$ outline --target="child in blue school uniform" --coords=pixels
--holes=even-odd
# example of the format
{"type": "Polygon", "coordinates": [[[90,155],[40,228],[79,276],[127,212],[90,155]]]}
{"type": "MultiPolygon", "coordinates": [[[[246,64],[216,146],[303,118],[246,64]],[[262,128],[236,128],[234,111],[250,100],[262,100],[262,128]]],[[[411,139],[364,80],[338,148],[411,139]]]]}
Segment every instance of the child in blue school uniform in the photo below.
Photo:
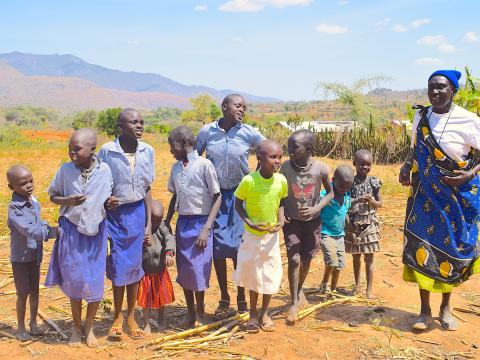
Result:
{"type": "MultiPolygon", "coordinates": [[[[324,293],[330,291],[335,292],[336,290],[340,272],[345,266],[345,246],[344,242],[345,230],[345,226],[350,222],[347,213],[351,205],[350,191],[354,178],[354,171],[350,166],[344,165],[340,165],[335,170],[332,184],[334,195],[333,199],[322,209],[321,214],[322,225],[320,246],[324,255],[325,268],[323,277],[319,292],[324,293]],[[327,284],[331,276],[331,284],[329,289],[327,284]]],[[[325,196],[326,192],[322,189],[321,196],[325,196]]]]}
{"type": "Polygon", "coordinates": [[[12,268],[17,297],[16,303],[17,325],[16,338],[21,341],[27,341],[31,339],[31,335],[40,335],[44,332],[39,328],[36,321],[39,302],[39,291],[40,269],[43,253],[42,242],[57,236],[57,227],[50,227],[47,222],[42,220],[40,214],[40,204],[33,195],[34,185],[32,173],[22,165],[16,165],[9,168],[7,172],[8,188],[13,191],[12,198],[8,208],[8,226],[10,230],[11,244],[10,242],[12,268]],[[25,322],[26,302],[29,298],[30,310],[30,334],[26,331],[25,322]]]}
{"type": "Polygon", "coordinates": [[[59,222],[60,228],[60,235],[54,245],[46,278],[46,286],[59,285],[62,290],[70,299],[73,323],[72,332],[69,345],[75,347],[80,346],[82,336],[85,336],[87,346],[94,347],[99,346],[93,330],[93,324],[97,309],[104,292],[104,276],[107,249],[106,214],[104,204],[111,194],[113,183],[112,177],[109,167],[95,156],[97,141],[96,133],[90,129],[79,129],[72,134],[69,144],[69,155],[71,162],[63,164],[57,172],[49,187],[48,192],[53,203],[61,205],[59,222]],[[81,319],[83,298],[88,303],[85,322],[83,328],[81,319]]]}
{"type": "Polygon", "coordinates": [[[151,146],[141,141],[144,129],[144,121],[142,116],[137,110],[127,108],[120,112],[117,120],[120,134],[114,141],[104,144],[99,151],[98,155],[101,160],[109,165],[114,181],[112,196],[107,200],[107,230],[109,238],[110,252],[107,258],[106,276],[112,281],[114,306],[113,323],[109,333],[109,337],[118,339],[123,336],[123,319],[122,308],[125,289],[127,294],[127,311],[126,322],[131,338],[140,338],[146,335],[134,319],[139,283],[144,275],[142,264],[143,244],[150,245],[152,236],[151,213],[151,194],[150,187],[154,179],[154,151],[151,146]]]}

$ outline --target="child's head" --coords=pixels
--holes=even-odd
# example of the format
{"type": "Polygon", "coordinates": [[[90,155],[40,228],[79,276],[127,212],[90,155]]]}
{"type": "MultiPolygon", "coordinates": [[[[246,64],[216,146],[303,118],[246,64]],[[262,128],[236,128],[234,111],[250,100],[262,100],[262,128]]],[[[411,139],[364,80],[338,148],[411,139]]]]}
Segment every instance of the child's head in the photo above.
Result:
{"type": "Polygon", "coordinates": [[[368,150],[364,149],[360,149],[354,154],[353,163],[355,167],[357,175],[361,176],[366,177],[369,172],[370,172],[373,161],[373,157],[372,155],[368,150]]]}
{"type": "Polygon", "coordinates": [[[9,168],[6,174],[9,189],[13,191],[25,199],[29,199],[34,190],[34,185],[32,172],[23,165],[14,165],[9,168]]]}
{"type": "Polygon", "coordinates": [[[72,135],[69,142],[69,156],[72,162],[77,166],[85,168],[89,168],[91,164],[95,151],[97,144],[97,136],[95,132],[91,129],[83,128],[75,131],[72,135]]]}
{"type": "Polygon", "coordinates": [[[241,95],[237,94],[229,94],[223,99],[222,104],[222,109],[223,117],[231,121],[236,121],[240,122],[243,120],[247,107],[245,98],[241,95]]]}
{"type": "Polygon", "coordinates": [[[294,132],[288,139],[288,143],[287,147],[291,160],[295,161],[299,161],[306,160],[308,157],[313,155],[313,153],[315,142],[315,134],[311,131],[307,129],[301,129],[294,132]]]}
{"type": "Polygon", "coordinates": [[[170,131],[168,138],[168,142],[170,146],[170,151],[173,156],[178,160],[186,159],[189,152],[193,147],[195,143],[195,137],[192,131],[189,127],[185,126],[179,126],[170,131]]]}
{"type": "Polygon", "coordinates": [[[334,193],[341,195],[345,194],[351,187],[353,183],[354,177],[354,171],[350,166],[346,165],[341,165],[336,168],[333,178],[333,183],[334,193]]]}
{"type": "Polygon", "coordinates": [[[269,140],[263,140],[257,147],[256,151],[257,159],[260,165],[260,167],[264,172],[268,174],[272,174],[278,171],[281,164],[281,160],[283,153],[281,146],[277,143],[273,141],[269,140]]]}
{"type": "Polygon", "coordinates": [[[151,213],[152,231],[156,231],[159,227],[163,218],[164,212],[164,207],[161,201],[157,200],[152,200],[151,205],[151,213]]]}
{"type": "Polygon", "coordinates": [[[126,108],[120,112],[117,118],[117,123],[122,135],[128,137],[137,139],[141,139],[144,131],[144,121],[142,116],[137,110],[130,108],[126,108]]]}

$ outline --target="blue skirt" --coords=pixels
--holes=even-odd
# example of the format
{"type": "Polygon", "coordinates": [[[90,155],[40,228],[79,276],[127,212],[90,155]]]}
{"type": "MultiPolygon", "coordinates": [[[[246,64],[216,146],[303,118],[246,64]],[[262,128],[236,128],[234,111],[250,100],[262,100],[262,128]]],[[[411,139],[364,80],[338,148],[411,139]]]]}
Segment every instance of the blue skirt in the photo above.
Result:
{"type": "Polygon", "coordinates": [[[244,231],[244,225],[243,221],[235,210],[235,198],[234,193],[236,188],[227,190],[221,189],[222,199],[221,205],[214,224],[213,233],[213,256],[215,260],[219,259],[236,258],[237,254],[242,238],[244,231]]]}
{"type": "Polygon", "coordinates": [[[105,264],[107,249],[107,243],[106,220],[100,222],[98,234],[94,236],[89,236],[82,234],[77,231],[77,226],[64,217],[60,217],[59,221],[60,233],[60,237],[55,241],[51,256],[45,283],[48,287],[58,285],[67,296],[73,300],[79,301],[85,299],[88,303],[101,301],[104,293],[104,280],[105,264]]]}
{"type": "Polygon", "coordinates": [[[111,280],[114,286],[126,286],[140,281],[144,274],[142,266],[142,255],[145,227],[146,220],[144,199],[136,202],[122,205],[113,210],[107,211],[107,227],[110,245],[110,253],[107,259],[106,270],[107,278],[111,280]]]}
{"type": "Polygon", "coordinates": [[[204,215],[179,215],[176,227],[176,244],[177,282],[183,289],[194,291],[203,291],[209,287],[209,282],[211,273],[213,252],[212,247],[213,240],[211,233],[204,249],[199,249],[195,244],[200,232],[207,220],[208,216],[204,215]]]}

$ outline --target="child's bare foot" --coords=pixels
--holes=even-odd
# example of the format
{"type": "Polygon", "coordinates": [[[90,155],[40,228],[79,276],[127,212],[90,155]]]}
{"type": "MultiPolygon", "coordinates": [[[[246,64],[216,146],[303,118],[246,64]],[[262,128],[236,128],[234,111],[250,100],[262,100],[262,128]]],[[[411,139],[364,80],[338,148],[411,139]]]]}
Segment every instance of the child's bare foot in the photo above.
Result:
{"type": "Polygon", "coordinates": [[[84,329],[84,331],[86,339],[86,345],[89,347],[94,348],[99,346],[99,344],[98,340],[95,335],[93,330],[93,326],[89,328],[91,329],[84,329]]]}
{"type": "Polygon", "coordinates": [[[25,327],[18,327],[15,335],[18,340],[24,342],[32,339],[29,333],[27,332],[25,327]]]}
{"type": "Polygon", "coordinates": [[[205,313],[203,309],[199,310],[200,309],[197,309],[195,325],[195,327],[200,327],[205,325],[206,324],[205,313]]]}
{"type": "Polygon", "coordinates": [[[260,328],[259,321],[256,313],[254,314],[250,313],[250,317],[248,321],[247,320],[246,329],[247,333],[254,334],[254,333],[258,333],[260,328]]]}
{"type": "Polygon", "coordinates": [[[36,322],[30,322],[30,326],[29,324],[30,330],[30,334],[34,335],[35,336],[39,336],[44,334],[46,332],[41,328],[40,328],[36,322]]]}
{"type": "Polygon", "coordinates": [[[143,328],[143,332],[144,332],[146,336],[150,336],[152,334],[151,329],[150,323],[148,321],[143,328]]]}
{"type": "Polygon", "coordinates": [[[299,293],[298,296],[298,303],[299,309],[303,309],[309,306],[310,304],[307,299],[302,289],[299,293]]]}
{"type": "Polygon", "coordinates": [[[187,313],[182,320],[182,327],[189,329],[194,327],[196,320],[195,315],[192,316],[192,315],[187,312],[187,313]]]}
{"type": "Polygon", "coordinates": [[[298,313],[299,309],[298,305],[294,304],[290,307],[287,318],[287,323],[293,325],[298,319],[298,313]]]}
{"type": "Polygon", "coordinates": [[[263,331],[267,332],[271,332],[275,331],[275,324],[271,318],[269,316],[267,312],[265,312],[260,318],[260,327],[263,331]]]}
{"type": "Polygon", "coordinates": [[[80,347],[81,345],[81,340],[83,333],[83,329],[75,326],[72,326],[72,333],[70,338],[68,344],[70,347],[80,347]]]}
{"type": "Polygon", "coordinates": [[[366,295],[367,299],[375,300],[376,298],[373,294],[373,292],[372,291],[368,291],[367,289],[366,295]]]}

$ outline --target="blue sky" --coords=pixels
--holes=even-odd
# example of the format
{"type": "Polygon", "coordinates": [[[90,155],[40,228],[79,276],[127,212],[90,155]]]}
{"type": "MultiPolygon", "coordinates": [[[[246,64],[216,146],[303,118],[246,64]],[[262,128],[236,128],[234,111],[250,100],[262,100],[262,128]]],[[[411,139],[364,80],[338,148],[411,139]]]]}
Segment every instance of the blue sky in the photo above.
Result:
{"type": "Polygon", "coordinates": [[[394,80],[384,86],[396,89],[424,88],[429,74],[435,69],[453,67],[461,69],[468,64],[480,78],[480,2],[476,0],[383,0],[220,0],[216,1],[162,0],[31,1],[18,0],[1,2],[0,52],[19,51],[46,54],[55,53],[76,55],[89,62],[116,69],[158,73],[186,84],[199,84],[219,88],[229,88],[282,99],[306,100],[323,98],[321,93],[315,91],[318,81],[340,81],[348,84],[359,78],[379,74],[390,76],[394,80]]]}

